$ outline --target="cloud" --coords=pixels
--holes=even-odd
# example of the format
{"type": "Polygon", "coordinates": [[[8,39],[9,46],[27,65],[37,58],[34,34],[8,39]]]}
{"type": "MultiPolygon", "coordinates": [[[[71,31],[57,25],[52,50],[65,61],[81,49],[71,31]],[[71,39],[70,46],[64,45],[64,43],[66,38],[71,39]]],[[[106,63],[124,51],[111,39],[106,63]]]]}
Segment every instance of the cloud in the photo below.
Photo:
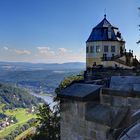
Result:
{"type": "Polygon", "coordinates": [[[48,47],[37,47],[38,50],[40,54],[51,55],[55,55],[55,52],[53,51],[48,47]]]}
{"type": "Polygon", "coordinates": [[[81,61],[85,61],[85,50],[71,50],[67,48],[62,47],[58,48],[50,49],[52,48],[43,46],[35,47],[35,51],[33,48],[31,51],[27,49],[14,48],[6,46],[3,46],[1,50],[0,48],[0,60],[14,61],[18,61],[25,62],[25,61],[29,62],[33,62],[40,63],[38,62],[47,63],[59,63],[68,62],[81,61]],[[28,55],[29,57],[26,56],[28,55]]]}
{"type": "Polygon", "coordinates": [[[59,48],[58,50],[63,53],[65,53],[69,51],[65,48],[59,48]]]}
{"type": "Polygon", "coordinates": [[[73,52],[73,51],[66,48],[60,47],[62,48],[57,48],[54,50],[53,50],[49,47],[36,47],[38,51],[35,55],[36,59],[38,58],[38,61],[45,62],[51,62],[55,63],[56,61],[56,63],[67,62],[82,61],[84,61],[85,57],[84,59],[85,56],[80,54],[82,54],[82,51],[79,51],[79,50],[75,52],[73,52]]]}
{"type": "Polygon", "coordinates": [[[8,54],[9,52],[11,56],[14,52],[15,53],[19,55],[30,55],[32,53],[28,50],[27,50],[23,49],[25,50],[14,48],[10,48],[5,46],[4,45],[3,50],[7,51],[8,54]]]}
{"type": "Polygon", "coordinates": [[[3,47],[4,50],[9,50],[9,48],[7,47],[3,47]]]}
{"type": "Polygon", "coordinates": [[[24,50],[14,49],[14,52],[17,54],[22,55],[26,54],[24,55],[30,55],[32,53],[28,50],[24,50]]]}
{"type": "Polygon", "coordinates": [[[58,48],[57,55],[68,55],[72,53],[72,50],[71,50],[64,48],[58,48]]]}

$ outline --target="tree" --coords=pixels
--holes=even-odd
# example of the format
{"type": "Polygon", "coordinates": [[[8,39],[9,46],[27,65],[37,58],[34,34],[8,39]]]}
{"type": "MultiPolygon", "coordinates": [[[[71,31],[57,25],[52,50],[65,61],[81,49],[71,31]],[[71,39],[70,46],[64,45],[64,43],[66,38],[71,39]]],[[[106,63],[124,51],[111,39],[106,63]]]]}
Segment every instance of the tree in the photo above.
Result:
{"type": "Polygon", "coordinates": [[[26,140],[31,140],[29,139],[36,140],[60,140],[60,116],[59,111],[57,107],[55,107],[54,106],[53,111],[48,104],[43,104],[41,107],[40,105],[38,110],[39,112],[37,114],[38,118],[36,119],[38,120],[37,133],[33,135],[26,138],[26,140]]]}
{"type": "Polygon", "coordinates": [[[65,88],[74,82],[76,82],[80,81],[84,79],[82,75],[78,76],[70,76],[65,78],[56,89],[55,92],[58,93],[63,89],[65,88]]]}
{"type": "MultiPolygon", "coordinates": [[[[55,98],[54,97],[54,102],[56,102],[56,103],[52,110],[48,104],[44,104],[41,106],[39,106],[38,113],[37,112],[38,119],[37,117],[38,123],[37,130],[36,134],[30,135],[26,137],[26,140],[60,140],[60,112],[59,103],[59,99],[55,98]]],[[[70,85],[71,83],[76,82],[82,80],[83,80],[83,76],[70,76],[66,78],[65,78],[56,89],[56,93],[58,93],[63,89],[70,85]]]]}

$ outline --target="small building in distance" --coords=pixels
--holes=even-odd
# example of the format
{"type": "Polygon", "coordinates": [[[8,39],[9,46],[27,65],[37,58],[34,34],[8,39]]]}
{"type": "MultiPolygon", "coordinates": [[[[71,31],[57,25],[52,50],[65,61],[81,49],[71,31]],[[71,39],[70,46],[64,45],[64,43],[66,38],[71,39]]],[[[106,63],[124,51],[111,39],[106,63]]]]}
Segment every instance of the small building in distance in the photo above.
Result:
{"type": "Polygon", "coordinates": [[[104,15],[104,19],[96,26],[93,28],[91,33],[87,41],[86,42],[86,64],[87,68],[91,68],[98,65],[102,65],[104,67],[119,67],[123,68],[132,69],[138,62],[136,58],[137,57],[133,57],[133,51],[129,50],[129,52],[126,52],[125,46],[125,42],[118,28],[114,26],[107,20],[106,15],[104,15]]]}

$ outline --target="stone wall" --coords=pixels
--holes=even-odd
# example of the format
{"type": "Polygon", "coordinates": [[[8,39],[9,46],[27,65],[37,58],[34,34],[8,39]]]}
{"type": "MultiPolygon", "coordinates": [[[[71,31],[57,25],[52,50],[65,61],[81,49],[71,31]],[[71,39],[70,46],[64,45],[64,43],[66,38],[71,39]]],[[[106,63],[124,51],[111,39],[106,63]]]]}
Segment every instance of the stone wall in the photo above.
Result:
{"type": "MultiPolygon", "coordinates": [[[[137,94],[139,95],[138,91],[137,93],[136,93],[132,91],[131,92],[121,91],[118,92],[118,91],[114,93],[114,91],[113,91],[109,89],[103,89],[102,92],[100,99],[101,97],[101,102],[99,102],[103,105],[115,107],[116,109],[119,108],[128,108],[128,112],[127,112],[124,120],[122,121],[120,126],[118,127],[125,131],[125,128],[130,128],[134,126],[138,123],[139,123],[140,119],[140,97],[135,95],[137,94]],[[114,95],[116,94],[117,92],[117,95],[114,95]]],[[[122,115],[120,112],[120,116],[122,115]]]]}
{"type": "MultiPolygon", "coordinates": [[[[61,140],[117,140],[122,140],[122,137],[125,136],[126,132],[134,126],[140,125],[140,76],[112,76],[110,84],[106,84],[107,86],[102,86],[84,83],[84,84],[74,84],[63,90],[63,92],[58,96],[61,101],[60,105],[61,117],[61,140]],[[98,93],[98,98],[96,98],[98,93]]],[[[133,136],[135,133],[133,128],[130,132],[134,132],[128,135],[133,136]]],[[[135,130],[139,133],[140,128],[135,130]]]]}
{"type": "Polygon", "coordinates": [[[87,102],[73,101],[66,101],[66,100],[61,103],[61,140],[107,140],[107,134],[109,127],[105,125],[101,125],[101,124],[90,121],[87,121],[85,118],[86,109],[87,105],[87,102]]]}
{"type": "Polygon", "coordinates": [[[119,90],[118,95],[112,94],[110,95],[111,92],[113,92],[108,89],[103,89],[103,91],[100,98],[101,100],[101,104],[106,105],[117,107],[129,107],[132,113],[139,109],[140,107],[140,97],[136,96],[132,96],[129,94],[132,94],[124,91],[120,91],[119,90]]]}
{"type": "Polygon", "coordinates": [[[115,96],[107,94],[104,94],[104,91],[103,94],[101,92],[100,98],[101,98],[100,102],[94,102],[88,101],[84,102],[84,101],[69,100],[63,99],[63,101],[61,100],[61,130],[61,140],[115,140],[124,129],[128,127],[132,124],[136,122],[140,117],[140,113],[137,115],[133,117],[133,113],[134,115],[140,107],[140,98],[138,97],[131,97],[115,96]],[[92,114],[89,113],[90,109],[94,113],[92,114]],[[105,120],[109,117],[111,119],[107,119],[111,122],[109,122],[105,120]],[[88,119],[87,114],[89,114],[89,118],[88,119]],[[129,112],[128,110],[129,107],[129,112]]]}

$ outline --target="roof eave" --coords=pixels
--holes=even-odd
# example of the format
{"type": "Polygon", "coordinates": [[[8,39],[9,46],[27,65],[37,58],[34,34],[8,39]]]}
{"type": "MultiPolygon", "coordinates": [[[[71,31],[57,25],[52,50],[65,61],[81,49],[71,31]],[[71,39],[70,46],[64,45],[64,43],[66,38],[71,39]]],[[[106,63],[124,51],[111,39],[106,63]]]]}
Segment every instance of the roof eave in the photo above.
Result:
{"type": "Polygon", "coordinates": [[[90,40],[92,41],[87,40],[86,43],[90,42],[94,42],[101,41],[99,42],[104,41],[112,41],[110,42],[115,41],[124,43],[126,42],[122,40],[118,41],[120,40],[90,40]]]}

